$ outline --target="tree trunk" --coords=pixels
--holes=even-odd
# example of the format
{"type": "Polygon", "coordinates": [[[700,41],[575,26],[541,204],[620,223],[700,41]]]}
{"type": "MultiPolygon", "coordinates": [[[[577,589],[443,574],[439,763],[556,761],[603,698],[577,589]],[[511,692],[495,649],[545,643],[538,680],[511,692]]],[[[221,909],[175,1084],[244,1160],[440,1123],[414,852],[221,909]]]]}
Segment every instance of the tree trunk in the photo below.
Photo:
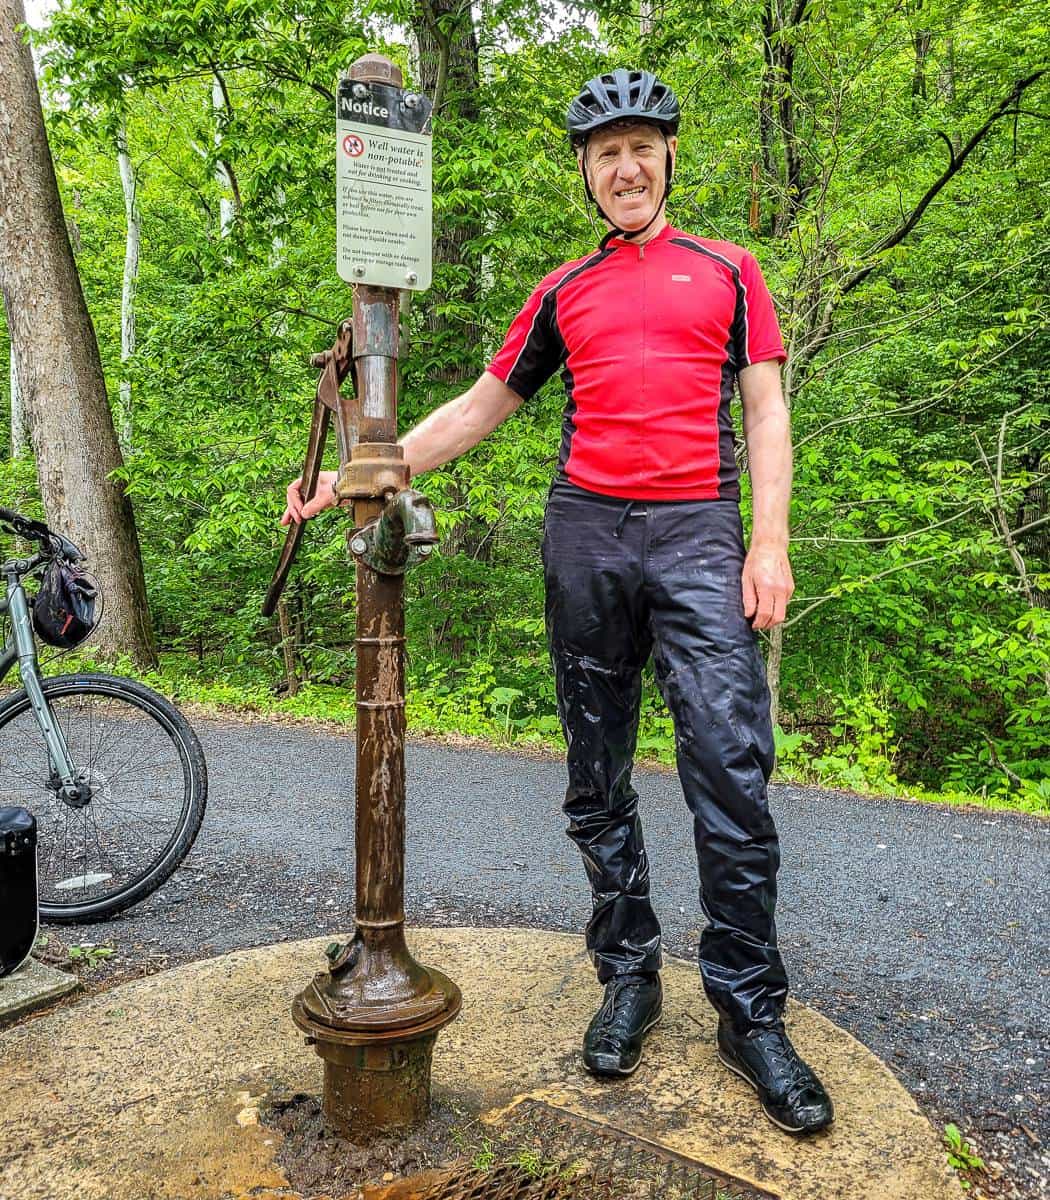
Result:
{"type": "Polygon", "coordinates": [[[296,669],[296,645],[289,616],[287,601],[282,597],[278,603],[278,613],[282,655],[284,664],[287,694],[290,698],[298,694],[299,687],[299,681],[296,669]]]}
{"type": "Polygon", "coordinates": [[[932,35],[930,31],[920,30],[913,35],[913,44],[915,60],[912,83],[912,96],[916,99],[927,100],[926,65],[932,41],[932,35]]]}
{"type": "MultiPolygon", "coordinates": [[[[136,330],[135,300],[138,270],[141,223],[137,197],[137,183],[127,147],[126,132],[122,123],[117,139],[119,168],[125,205],[126,221],[126,239],[121,308],[121,363],[124,368],[135,352],[136,330]]],[[[120,382],[120,443],[125,454],[130,450],[133,427],[131,381],[125,378],[120,382]]]]}
{"type": "Polygon", "coordinates": [[[652,33],[658,22],[658,9],[657,0],[641,0],[639,7],[639,33],[642,38],[647,37],[652,33]]]}
{"type": "MultiPolygon", "coordinates": [[[[954,48],[954,36],[948,36],[946,43],[944,66],[938,81],[938,90],[942,99],[954,110],[956,98],[956,72],[954,48]]],[[[961,153],[962,143],[961,134],[957,131],[953,131],[950,138],[954,153],[957,157],[961,153]]],[[[952,117],[956,115],[953,110],[952,117]]]]}
{"type": "Polygon", "coordinates": [[[781,669],[783,651],[784,625],[774,626],[770,634],[770,641],[766,659],[767,682],[770,694],[770,717],[774,729],[779,722],[781,669]]]}
{"type": "Polygon", "coordinates": [[[24,456],[28,447],[27,427],[22,394],[18,385],[18,380],[15,345],[11,331],[12,324],[5,297],[4,303],[6,324],[9,341],[10,422],[10,458],[13,460],[24,456]]]}
{"type": "MultiPolygon", "coordinates": [[[[456,153],[456,146],[469,145],[469,136],[458,133],[456,125],[475,124],[480,120],[480,68],[477,39],[470,6],[462,0],[419,0],[412,31],[418,52],[419,88],[434,100],[435,155],[456,153]]],[[[480,346],[482,339],[479,325],[462,314],[477,312],[483,263],[470,255],[467,245],[484,231],[478,219],[445,213],[436,214],[434,248],[434,283],[424,300],[426,335],[431,345],[430,357],[444,365],[432,372],[433,382],[459,389],[476,379],[478,364],[462,353],[462,346],[480,346]],[[468,277],[448,286],[451,273],[442,268],[463,264],[469,265],[468,277]],[[460,317],[451,319],[441,311],[451,301],[460,309],[460,317]]],[[[453,540],[464,537],[469,522],[450,532],[453,540]]],[[[453,641],[450,651],[458,658],[463,647],[453,641]]],[[[458,484],[451,503],[455,504],[464,496],[458,484]]],[[[483,180],[476,180],[476,187],[487,186],[483,180]]]]}
{"type": "Polygon", "coordinates": [[[797,130],[799,101],[796,95],[794,74],[795,48],[793,36],[799,27],[808,21],[808,0],[766,0],[762,18],[762,29],[764,66],[759,99],[759,133],[765,167],[772,176],[779,193],[778,207],[773,219],[772,235],[782,238],[791,233],[813,183],[804,173],[805,140],[797,130]],[[775,152],[778,143],[780,148],[779,163],[775,152]]]}
{"type": "MultiPolygon", "coordinates": [[[[231,230],[234,220],[239,213],[238,193],[232,167],[220,154],[215,166],[215,178],[220,190],[220,237],[225,238],[231,230]]],[[[228,98],[223,80],[216,71],[213,77],[211,99],[215,129],[213,137],[216,151],[221,152],[223,145],[222,127],[228,112],[228,98]]]]}
{"type": "Polygon", "coordinates": [[[6,301],[12,340],[16,347],[19,390],[24,398],[37,464],[41,492],[48,522],[83,547],[106,595],[105,617],[96,641],[105,654],[128,653],[143,667],[156,661],[134,516],[123,486],[108,477],[123,465],[106,393],[98,345],[73,258],[47,138],[30,52],[18,27],[25,23],[22,0],[0,0],[0,286],[6,301]]]}
{"type": "MultiPolygon", "coordinates": [[[[420,89],[434,100],[435,140],[441,139],[442,126],[462,122],[477,123],[480,117],[478,44],[469,5],[459,0],[421,0],[413,30],[419,51],[420,89]]],[[[483,231],[478,221],[443,214],[436,221],[434,249],[435,283],[426,297],[427,326],[438,357],[452,364],[435,373],[441,382],[455,384],[472,382],[477,373],[476,366],[461,353],[441,355],[440,348],[446,341],[458,347],[481,344],[480,329],[472,323],[451,322],[439,312],[444,302],[453,299],[473,312],[477,307],[480,264],[471,260],[464,247],[483,231]],[[470,264],[470,281],[456,289],[455,297],[442,292],[441,266],[470,264]]],[[[456,139],[460,147],[468,142],[462,137],[456,139]]],[[[449,144],[443,153],[455,152],[449,144]]]]}

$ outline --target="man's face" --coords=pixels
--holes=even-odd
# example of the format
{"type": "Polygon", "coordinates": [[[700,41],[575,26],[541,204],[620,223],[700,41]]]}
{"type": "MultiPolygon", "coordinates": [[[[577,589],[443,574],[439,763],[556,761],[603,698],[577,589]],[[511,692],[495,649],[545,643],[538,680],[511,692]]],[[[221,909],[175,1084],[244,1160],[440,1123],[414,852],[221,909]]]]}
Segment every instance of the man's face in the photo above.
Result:
{"type": "Polygon", "coordinates": [[[666,174],[666,155],[669,148],[673,160],[677,145],[677,137],[665,138],[655,125],[633,124],[624,126],[611,126],[591,134],[579,156],[580,167],[585,171],[592,192],[602,210],[613,223],[625,231],[641,229],[646,225],[663,199],[666,174]]]}

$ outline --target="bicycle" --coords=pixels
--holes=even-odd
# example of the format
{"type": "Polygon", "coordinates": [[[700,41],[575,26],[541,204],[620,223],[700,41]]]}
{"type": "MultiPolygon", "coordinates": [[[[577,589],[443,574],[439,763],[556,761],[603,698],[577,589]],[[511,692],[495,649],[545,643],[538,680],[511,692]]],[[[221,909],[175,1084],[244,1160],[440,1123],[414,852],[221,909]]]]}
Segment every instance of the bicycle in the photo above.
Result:
{"type": "Polygon", "coordinates": [[[11,629],[0,655],[0,681],[17,662],[23,687],[0,701],[0,803],[24,807],[37,818],[39,909],[42,920],[59,923],[99,921],[127,909],[155,891],[170,877],[189,852],[203,821],[207,795],[207,770],[201,745],[187,721],[170,702],[140,682],[98,672],[41,677],[30,598],[21,582],[28,577],[41,577],[55,560],[73,568],[85,558],[77,547],[42,523],[0,507],[0,528],[38,544],[37,554],[0,563],[6,594],[0,598],[0,614],[9,616],[11,629]]]}

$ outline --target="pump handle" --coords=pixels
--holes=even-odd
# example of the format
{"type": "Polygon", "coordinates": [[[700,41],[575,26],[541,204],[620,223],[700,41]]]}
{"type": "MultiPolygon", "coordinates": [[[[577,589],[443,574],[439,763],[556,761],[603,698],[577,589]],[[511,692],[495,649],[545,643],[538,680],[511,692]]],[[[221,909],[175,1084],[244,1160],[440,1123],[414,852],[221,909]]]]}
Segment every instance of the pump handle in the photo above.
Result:
{"type": "MultiPolygon", "coordinates": [[[[311,357],[311,364],[320,368],[307,447],[302,474],[301,494],[306,502],[315,495],[333,412],[338,415],[340,386],[349,374],[353,385],[352,329],[350,320],[341,322],[333,347],[311,357]]],[[[290,523],[281,555],[262,606],[262,616],[269,618],[274,614],[304,534],[305,522],[290,523]]]]}

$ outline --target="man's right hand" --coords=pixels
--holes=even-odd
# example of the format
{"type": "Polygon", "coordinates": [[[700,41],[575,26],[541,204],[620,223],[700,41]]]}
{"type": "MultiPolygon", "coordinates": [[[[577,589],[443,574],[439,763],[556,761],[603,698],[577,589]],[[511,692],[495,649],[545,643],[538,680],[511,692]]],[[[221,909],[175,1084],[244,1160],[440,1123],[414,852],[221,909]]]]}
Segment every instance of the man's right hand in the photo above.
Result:
{"type": "Polygon", "coordinates": [[[337,501],[333,489],[338,473],[334,471],[320,471],[314,497],[305,503],[301,492],[302,478],[298,478],[288,485],[286,491],[287,507],[279,522],[283,527],[293,522],[299,524],[302,520],[311,518],[323,511],[336,505],[337,501]]]}

